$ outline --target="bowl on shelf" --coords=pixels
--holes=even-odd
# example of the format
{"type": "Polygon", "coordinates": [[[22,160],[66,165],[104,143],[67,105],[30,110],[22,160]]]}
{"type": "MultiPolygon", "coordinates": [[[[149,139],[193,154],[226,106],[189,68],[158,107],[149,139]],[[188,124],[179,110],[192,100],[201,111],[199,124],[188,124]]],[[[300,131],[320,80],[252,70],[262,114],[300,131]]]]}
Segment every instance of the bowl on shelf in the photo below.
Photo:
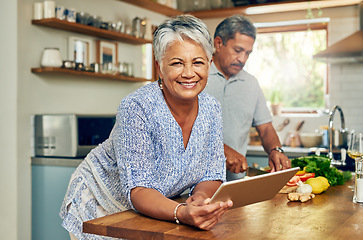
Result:
{"type": "Polygon", "coordinates": [[[322,143],[322,134],[320,133],[300,133],[300,137],[303,147],[308,148],[313,147],[317,147],[321,145],[322,143]]]}

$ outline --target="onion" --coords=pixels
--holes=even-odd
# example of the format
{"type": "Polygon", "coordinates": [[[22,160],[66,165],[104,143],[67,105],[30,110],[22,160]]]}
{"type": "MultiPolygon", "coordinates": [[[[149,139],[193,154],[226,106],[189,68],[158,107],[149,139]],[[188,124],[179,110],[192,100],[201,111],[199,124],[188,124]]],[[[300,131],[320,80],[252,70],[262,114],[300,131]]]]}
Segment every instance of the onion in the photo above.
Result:
{"type": "Polygon", "coordinates": [[[308,194],[312,193],[312,189],[313,190],[311,186],[309,184],[305,184],[301,181],[300,181],[297,183],[299,187],[298,187],[296,191],[297,193],[308,194]]]}

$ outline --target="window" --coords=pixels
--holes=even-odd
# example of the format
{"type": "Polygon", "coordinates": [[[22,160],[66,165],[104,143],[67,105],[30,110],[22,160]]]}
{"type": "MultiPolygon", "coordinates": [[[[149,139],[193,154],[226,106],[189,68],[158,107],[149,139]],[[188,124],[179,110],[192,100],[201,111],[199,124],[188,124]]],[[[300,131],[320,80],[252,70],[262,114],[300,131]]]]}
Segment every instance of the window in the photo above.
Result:
{"type": "Polygon", "coordinates": [[[274,103],[278,102],[282,104],[283,112],[313,112],[324,107],[325,103],[324,100],[327,93],[327,64],[312,59],[313,55],[325,49],[327,44],[327,38],[326,23],[296,24],[286,24],[286,21],[284,27],[276,23],[267,27],[262,27],[257,25],[258,32],[253,52],[247,61],[245,69],[257,78],[265,95],[267,102],[274,103]]]}

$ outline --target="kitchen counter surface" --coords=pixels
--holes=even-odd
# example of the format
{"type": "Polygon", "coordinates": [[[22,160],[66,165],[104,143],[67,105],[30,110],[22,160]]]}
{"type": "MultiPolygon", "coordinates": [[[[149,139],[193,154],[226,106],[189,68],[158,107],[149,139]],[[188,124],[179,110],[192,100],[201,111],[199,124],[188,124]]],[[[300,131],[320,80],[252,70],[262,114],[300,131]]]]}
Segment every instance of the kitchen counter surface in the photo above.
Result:
{"type": "Polygon", "coordinates": [[[72,158],[44,157],[32,157],[31,160],[31,164],[34,165],[56,166],[71,167],[77,167],[83,160],[83,158],[72,158]]]}
{"type": "MultiPolygon", "coordinates": [[[[323,155],[327,155],[328,149],[326,148],[319,148],[315,147],[309,148],[295,147],[291,147],[283,146],[282,149],[283,147],[285,153],[289,158],[293,158],[310,155],[316,153],[314,152],[318,151],[323,155]]],[[[266,156],[267,158],[267,154],[264,150],[262,146],[252,145],[248,145],[246,155],[249,156],[266,156]]],[[[333,153],[335,154],[339,154],[340,153],[340,149],[333,149],[333,153]]]]}
{"type": "MultiPolygon", "coordinates": [[[[55,157],[31,157],[31,164],[34,165],[60,166],[72,167],[76,167],[82,162],[84,158],[75,158],[55,157]]],[[[283,148],[286,154],[290,159],[303,156],[306,156],[315,152],[317,148],[310,148],[288,147],[284,147],[283,148]]],[[[263,157],[267,157],[267,153],[264,151],[262,146],[253,146],[249,145],[247,148],[247,154],[246,152],[247,157],[250,156],[263,157]]],[[[322,153],[327,152],[327,149],[319,148],[319,151],[322,153]]],[[[338,152],[336,149],[332,152],[338,152]]]]}
{"type": "Polygon", "coordinates": [[[84,222],[83,232],[113,237],[135,239],[166,239],[170,240],[193,239],[235,240],[254,239],[326,239],[334,240],[337,239],[361,239],[361,227],[363,223],[363,204],[356,204],[352,202],[353,192],[351,187],[354,183],[353,179],[343,185],[330,187],[327,191],[304,203],[298,202],[288,202],[286,194],[277,194],[273,199],[239,208],[228,211],[222,217],[220,222],[210,231],[204,231],[185,225],[177,225],[176,223],[156,220],[137,213],[131,210],[84,222]]]}
{"type": "MultiPolygon", "coordinates": [[[[312,149],[308,148],[292,147],[286,147],[284,146],[283,148],[286,156],[290,158],[300,157],[301,156],[305,156],[310,155],[308,154],[312,152],[312,149]]],[[[247,147],[247,151],[246,155],[249,156],[266,156],[267,158],[267,154],[264,150],[262,146],[254,146],[250,145],[247,147]]]]}

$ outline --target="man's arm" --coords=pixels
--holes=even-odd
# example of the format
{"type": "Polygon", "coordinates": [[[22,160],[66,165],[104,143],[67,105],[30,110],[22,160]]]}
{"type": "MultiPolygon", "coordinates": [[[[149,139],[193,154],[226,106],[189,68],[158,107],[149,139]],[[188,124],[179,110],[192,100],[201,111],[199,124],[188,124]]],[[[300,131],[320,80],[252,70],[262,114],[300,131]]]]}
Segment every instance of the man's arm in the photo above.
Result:
{"type": "Polygon", "coordinates": [[[276,147],[281,147],[281,144],[276,132],[274,128],[273,127],[272,123],[267,123],[257,126],[256,128],[258,132],[262,142],[263,147],[265,151],[269,156],[269,165],[271,168],[272,172],[290,168],[291,167],[291,163],[287,156],[282,152],[277,151],[276,147]]]}

